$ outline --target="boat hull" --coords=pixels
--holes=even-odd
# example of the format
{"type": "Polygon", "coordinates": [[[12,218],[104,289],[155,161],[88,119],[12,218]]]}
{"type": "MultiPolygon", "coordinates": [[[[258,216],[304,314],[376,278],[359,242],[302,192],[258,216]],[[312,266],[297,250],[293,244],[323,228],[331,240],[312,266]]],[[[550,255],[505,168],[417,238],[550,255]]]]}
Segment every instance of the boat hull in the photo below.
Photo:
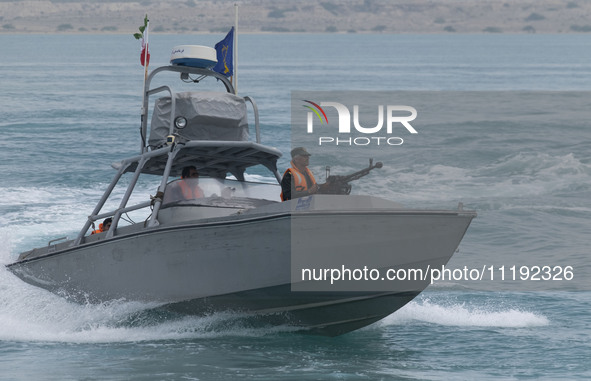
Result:
{"type": "Polygon", "coordinates": [[[368,211],[364,206],[334,209],[335,198],[318,198],[299,211],[297,202],[279,203],[256,211],[205,220],[168,222],[156,227],[25,258],[10,265],[10,270],[24,281],[80,303],[98,303],[113,300],[139,301],[163,306],[176,312],[195,314],[229,310],[268,316],[273,323],[293,325],[328,335],[341,334],[374,322],[397,310],[428,286],[429,280],[423,279],[413,282],[393,282],[385,289],[317,290],[315,281],[297,283],[294,257],[305,258],[296,253],[338,253],[351,258],[379,252],[380,268],[412,268],[443,265],[448,261],[459,244],[474,214],[461,212],[433,212],[377,208],[368,211]],[[372,237],[381,237],[367,242],[368,228],[372,237]],[[293,287],[299,284],[313,289],[293,287]]]}
{"type": "Polygon", "coordinates": [[[331,336],[337,336],[366,326],[380,320],[394,312],[412,300],[420,292],[341,292],[337,294],[333,292],[299,292],[291,290],[291,285],[278,286],[174,303],[163,306],[156,310],[176,313],[184,315],[205,315],[217,312],[237,312],[256,317],[255,321],[250,320],[251,324],[263,326],[274,325],[289,325],[310,333],[331,336]]]}

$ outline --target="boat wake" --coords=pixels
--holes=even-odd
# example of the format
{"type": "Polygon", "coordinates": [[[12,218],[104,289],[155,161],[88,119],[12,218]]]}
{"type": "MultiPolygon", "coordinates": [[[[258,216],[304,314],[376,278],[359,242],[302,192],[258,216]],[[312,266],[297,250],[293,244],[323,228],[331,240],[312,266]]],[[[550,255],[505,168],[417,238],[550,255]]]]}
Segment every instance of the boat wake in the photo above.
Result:
{"type": "MultiPolygon", "coordinates": [[[[217,313],[202,317],[179,315],[161,310],[152,304],[120,300],[97,304],[79,304],[73,303],[42,289],[26,284],[7,270],[4,266],[0,266],[0,341],[91,343],[129,342],[226,337],[255,337],[293,331],[293,327],[283,326],[269,327],[252,320],[251,316],[246,316],[235,313],[217,313]]],[[[6,262],[10,256],[6,247],[0,250],[2,262],[6,262]]]]}
{"type": "Polygon", "coordinates": [[[402,325],[419,322],[447,326],[478,327],[513,328],[521,328],[546,326],[550,324],[549,319],[541,314],[512,307],[507,308],[494,302],[482,304],[477,301],[462,302],[440,299],[434,301],[427,297],[423,297],[410,303],[380,322],[380,326],[402,325]]]}
{"type": "Polygon", "coordinates": [[[80,305],[68,302],[61,298],[50,293],[25,285],[14,286],[7,283],[6,277],[12,277],[14,282],[19,281],[5,270],[1,270],[0,283],[0,341],[52,342],[81,343],[101,343],[199,339],[222,337],[255,337],[293,331],[292,327],[284,326],[276,327],[253,325],[247,317],[231,313],[217,313],[202,317],[192,316],[165,316],[160,312],[154,312],[151,305],[134,302],[118,301],[96,305],[80,305]]]}

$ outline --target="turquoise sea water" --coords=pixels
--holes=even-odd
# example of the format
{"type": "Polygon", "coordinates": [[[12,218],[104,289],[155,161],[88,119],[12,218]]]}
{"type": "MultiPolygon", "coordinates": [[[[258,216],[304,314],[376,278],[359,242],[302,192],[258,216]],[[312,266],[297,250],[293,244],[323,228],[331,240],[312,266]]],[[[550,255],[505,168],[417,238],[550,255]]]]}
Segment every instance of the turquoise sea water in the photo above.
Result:
{"type": "MultiPolygon", "coordinates": [[[[24,283],[0,267],[0,380],[54,379],[59,380],[222,380],[235,379],[352,380],[591,379],[591,323],[588,261],[591,225],[591,132],[584,102],[591,87],[591,40],[585,35],[324,35],[248,35],[240,36],[238,91],[256,98],[261,114],[263,142],[290,151],[290,91],[397,90],[449,92],[558,92],[558,99],[533,116],[525,105],[496,101],[489,107],[516,116],[518,123],[508,127],[499,122],[461,118],[457,124],[422,126],[418,138],[407,140],[403,149],[384,154],[384,174],[358,186],[358,190],[375,193],[410,206],[454,208],[460,200],[479,213],[449,265],[477,267],[488,264],[574,266],[575,282],[497,283],[483,287],[474,282],[438,282],[403,309],[370,327],[334,339],[292,333],[289,327],[257,329],[232,314],[162,320],[143,311],[144,305],[119,301],[103,305],[76,305],[24,283]],[[569,109],[562,122],[553,105],[569,109]]],[[[21,251],[44,245],[53,238],[75,234],[114,175],[110,163],[137,152],[142,73],[137,42],[130,35],[88,36],[0,35],[0,251],[0,264],[12,262],[21,251]]],[[[155,35],[151,37],[152,68],[167,63],[171,46],[183,44],[213,45],[224,36],[155,35]]],[[[154,192],[153,184],[143,183],[139,191],[154,192]]],[[[319,174],[324,165],[336,163],[311,163],[319,174]]],[[[347,170],[358,163],[339,163],[347,170]]],[[[280,170],[285,169],[288,159],[281,159],[280,170]]]]}

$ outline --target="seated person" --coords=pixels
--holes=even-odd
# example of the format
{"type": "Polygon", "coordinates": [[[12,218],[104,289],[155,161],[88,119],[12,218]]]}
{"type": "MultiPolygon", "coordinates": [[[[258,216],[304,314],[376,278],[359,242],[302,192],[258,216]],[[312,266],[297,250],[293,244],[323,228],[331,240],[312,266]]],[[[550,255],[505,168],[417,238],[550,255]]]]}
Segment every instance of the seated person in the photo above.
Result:
{"type": "Polygon", "coordinates": [[[104,223],[99,224],[99,229],[95,230],[92,231],[91,235],[94,234],[96,234],[108,231],[112,223],[112,218],[107,218],[102,222],[104,223]]]}
{"type": "Polygon", "coordinates": [[[184,168],[183,168],[180,180],[173,181],[167,185],[163,202],[164,204],[177,201],[187,200],[191,200],[204,197],[203,190],[199,187],[198,182],[199,175],[198,172],[194,166],[189,166],[184,168]]]}

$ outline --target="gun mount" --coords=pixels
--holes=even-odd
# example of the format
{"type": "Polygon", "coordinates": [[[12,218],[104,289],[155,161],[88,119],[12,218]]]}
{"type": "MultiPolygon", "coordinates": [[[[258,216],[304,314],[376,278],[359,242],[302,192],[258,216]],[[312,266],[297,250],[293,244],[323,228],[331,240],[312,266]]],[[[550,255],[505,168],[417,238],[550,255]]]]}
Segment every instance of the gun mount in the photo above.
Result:
{"type": "Polygon", "coordinates": [[[382,162],[376,162],[375,166],[372,159],[370,159],[368,167],[348,175],[330,175],[330,167],[327,167],[327,181],[321,188],[320,193],[327,194],[333,194],[346,195],[350,194],[352,187],[349,182],[359,179],[369,174],[371,170],[378,168],[378,169],[383,167],[382,162]]]}

